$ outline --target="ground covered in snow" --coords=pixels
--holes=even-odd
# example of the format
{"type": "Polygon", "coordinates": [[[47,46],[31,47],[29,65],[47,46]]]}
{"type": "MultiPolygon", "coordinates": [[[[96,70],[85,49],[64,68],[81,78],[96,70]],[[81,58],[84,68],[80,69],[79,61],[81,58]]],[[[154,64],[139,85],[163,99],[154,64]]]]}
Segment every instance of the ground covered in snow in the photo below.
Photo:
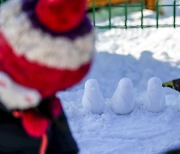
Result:
{"type": "MultiPolygon", "coordinates": [[[[180,29],[143,29],[129,29],[127,30],[115,29],[103,31],[97,30],[97,39],[96,46],[97,52],[94,58],[94,62],[90,72],[82,82],[73,88],[63,92],[58,93],[58,95],[61,99],[71,127],[74,136],[79,146],[81,154],[153,154],[162,153],[169,149],[176,147],[180,147],[180,97],[179,92],[167,88],[163,88],[163,91],[165,99],[165,106],[160,112],[150,112],[145,105],[148,80],[152,77],[157,77],[163,82],[173,79],[180,78],[180,29]],[[132,79],[133,89],[130,81],[130,91],[126,89],[127,93],[123,94],[126,98],[132,98],[134,105],[132,112],[125,114],[116,114],[112,107],[112,98],[118,86],[119,80],[125,77],[132,79]],[[89,98],[89,94],[85,95],[85,84],[88,79],[95,79],[93,83],[92,83],[97,91],[89,98]],[[90,110],[87,102],[93,100],[101,103],[100,105],[95,103],[93,105],[97,110],[97,112],[90,110]]],[[[171,20],[171,16],[164,19],[167,20],[171,20]]],[[[158,96],[162,95],[159,91],[158,96]]]]}

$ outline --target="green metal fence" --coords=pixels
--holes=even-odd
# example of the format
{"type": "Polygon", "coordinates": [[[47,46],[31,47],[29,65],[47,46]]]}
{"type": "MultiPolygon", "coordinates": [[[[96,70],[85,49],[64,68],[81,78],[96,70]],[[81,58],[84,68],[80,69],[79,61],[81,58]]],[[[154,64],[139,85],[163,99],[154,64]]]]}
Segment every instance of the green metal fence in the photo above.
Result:
{"type": "Polygon", "coordinates": [[[89,14],[92,19],[94,27],[105,29],[118,28],[125,28],[123,29],[132,28],[146,28],[153,27],[157,28],[164,27],[174,27],[172,28],[180,27],[180,22],[177,23],[177,15],[178,17],[177,13],[176,15],[177,9],[180,5],[180,4],[177,4],[176,0],[172,0],[172,3],[170,4],[162,4],[157,0],[155,2],[155,8],[154,19],[155,23],[151,24],[152,23],[146,24],[145,23],[145,18],[144,14],[145,8],[146,7],[144,1],[142,0],[141,2],[135,3],[128,3],[127,0],[126,1],[124,4],[118,5],[114,5],[112,4],[112,0],[109,0],[109,1],[108,5],[104,6],[96,6],[96,0],[93,0],[93,6],[88,8],[92,11],[89,14]],[[128,25],[128,15],[134,11],[130,11],[132,10],[141,12],[140,13],[140,23],[135,25],[128,25]],[[171,23],[165,23],[161,24],[160,21],[161,18],[164,18],[163,14],[162,16],[163,8],[167,7],[172,10],[172,14],[171,14],[173,21],[172,19],[171,23]],[[117,15],[113,15],[113,10],[117,9],[116,10],[116,12],[122,12],[118,15],[125,18],[121,21],[121,25],[117,25],[113,24],[112,20],[114,16],[118,16],[117,15]],[[106,19],[104,20],[109,21],[102,25],[99,23],[98,15],[99,11],[104,10],[102,9],[106,10],[106,19]]]}

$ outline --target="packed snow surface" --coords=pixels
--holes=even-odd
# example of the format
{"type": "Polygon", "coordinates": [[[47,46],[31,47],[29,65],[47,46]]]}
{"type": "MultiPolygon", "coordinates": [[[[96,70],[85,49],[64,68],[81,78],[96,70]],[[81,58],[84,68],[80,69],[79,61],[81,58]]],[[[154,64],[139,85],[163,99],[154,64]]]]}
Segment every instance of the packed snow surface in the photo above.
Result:
{"type": "MultiPolygon", "coordinates": [[[[97,30],[96,52],[91,70],[84,80],[78,85],[66,91],[57,93],[62,101],[64,109],[67,115],[71,129],[80,149],[80,154],[154,154],[163,153],[169,149],[180,147],[180,93],[169,88],[161,88],[160,83],[174,79],[180,78],[180,29],[166,28],[163,29],[132,29],[124,30],[120,29],[104,30],[97,30]],[[127,112],[122,112],[120,108],[124,105],[127,112]],[[119,86],[121,79],[126,80],[119,86]],[[114,107],[111,106],[114,102],[114,107]]],[[[163,22],[172,20],[171,16],[160,19],[163,22]]]]}

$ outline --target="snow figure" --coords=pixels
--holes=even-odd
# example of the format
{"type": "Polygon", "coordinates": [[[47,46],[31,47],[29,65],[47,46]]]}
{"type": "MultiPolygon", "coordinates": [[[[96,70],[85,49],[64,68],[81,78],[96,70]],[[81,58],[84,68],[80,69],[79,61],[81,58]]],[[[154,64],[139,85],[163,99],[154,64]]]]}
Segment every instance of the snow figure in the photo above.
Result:
{"type": "Polygon", "coordinates": [[[131,79],[129,78],[124,78],[120,80],[117,88],[112,98],[111,103],[111,107],[116,114],[127,114],[131,112],[134,108],[134,104],[133,99],[134,95],[133,88],[133,83],[131,79]]]}
{"type": "Polygon", "coordinates": [[[6,153],[45,154],[78,153],[78,148],[72,136],[62,107],[60,101],[56,96],[56,92],[67,89],[80,81],[85,76],[89,69],[92,62],[94,47],[94,32],[92,28],[91,23],[85,14],[86,10],[86,0],[73,0],[69,1],[65,0],[8,0],[0,5],[0,118],[0,153],[6,153]]]}
{"type": "Polygon", "coordinates": [[[164,93],[161,80],[160,79],[156,77],[153,77],[149,79],[147,87],[146,100],[144,104],[147,109],[152,112],[158,112],[162,111],[165,107],[166,106],[166,102],[164,93]]]}
{"type": "Polygon", "coordinates": [[[97,80],[94,79],[90,79],[86,81],[85,85],[85,89],[84,94],[82,100],[82,104],[83,108],[87,111],[89,111],[95,114],[102,114],[104,109],[104,99],[101,92],[99,88],[99,84],[98,84],[97,80]]]}

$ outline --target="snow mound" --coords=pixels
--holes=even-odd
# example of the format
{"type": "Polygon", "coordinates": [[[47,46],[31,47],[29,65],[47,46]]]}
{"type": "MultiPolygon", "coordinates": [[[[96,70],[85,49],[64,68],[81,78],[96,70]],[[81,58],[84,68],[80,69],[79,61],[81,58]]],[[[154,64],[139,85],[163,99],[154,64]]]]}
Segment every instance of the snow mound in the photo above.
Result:
{"type": "Polygon", "coordinates": [[[133,109],[134,108],[133,97],[134,93],[133,95],[133,84],[131,79],[129,78],[122,78],[119,82],[118,86],[112,98],[111,103],[111,107],[115,113],[120,114],[126,114],[130,113],[133,109]]]}
{"type": "Polygon", "coordinates": [[[164,93],[161,80],[160,79],[156,77],[153,77],[149,79],[147,87],[146,100],[144,103],[144,104],[149,111],[154,112],[158,112],[163,111],[166,105],[166,102],[164,93]]]}
{"type": "Polygon", "coordinates": [[[96,114],[102,114],[104,109],[104,99],[101,92],[99,88],[99,84],[98,84],[97,80],[93,79],[90,79],[86,81],[85,85],[85,89],[84,94],[82,100],[82,105],[84,109],[88,112],[88,111],[93,113],[96,114]]]}

